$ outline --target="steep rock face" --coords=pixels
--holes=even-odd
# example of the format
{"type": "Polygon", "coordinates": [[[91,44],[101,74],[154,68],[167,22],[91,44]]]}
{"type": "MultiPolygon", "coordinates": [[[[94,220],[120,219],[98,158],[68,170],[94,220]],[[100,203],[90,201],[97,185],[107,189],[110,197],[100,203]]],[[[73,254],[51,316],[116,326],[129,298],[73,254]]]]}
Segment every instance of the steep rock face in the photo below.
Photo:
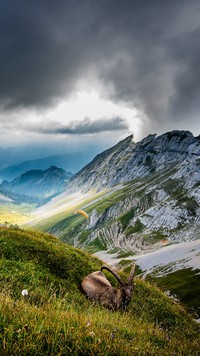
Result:
{"type": "Polygon", "coordinates": [[[115,248],[129,250],[134,252],[145,251],[168,243],[194,240],[198,238],[200,233],[200,136],[195,138],[189,131],[172,131],[157,137],[153,135],[149,135],[138,143],[134,143],[131,136],[120,142],[115,146],[99,155],[88,165],[72,178],[65,193],[74,192],[100,191],[99,198],[81,205],[81,209],[86,209],[89,215],[89,221],[77,222],[71,217],[57,223],[52,227],[51,232],[55,233],[65,241],[72,243],[76,240],[76,245],[82,247],[90,247],[96,250],[101,249],[105,250],[115,248]]]}
{"type": "MultiPolygon", "coordinates": [[[[69,190],[74,191],[80,189],[85,192],[92,188],[96,188],[98,190],[111,187],[117,184],[130,181],[131,180],[140,177],[145,177],[154,172],[157,172],[173,164],[183,163],[182,169],[191,169],[185,167],[187,162],[196,165],[196,161],[200,154],[200,137],[195,137],[188,131],[172,131],[157,137],[154,135],[150,135],[139,142],[135,143],[133,142],[133,138],[131,135],[112,148],[95,157],[93,161],[85,167],[77,174],[73,178],[69,185],[69,190]]],[[[199,169],[197,173],[199,180],[199,169]]]]}
{"type": "MultiPolygon", "coordinates": [[[[184,188],[184,182],[182,178],[180,181],[169,178],[170,172],[163,171],[160,175],[156,185],[151,183],[156,180],[154,175],[151,182],[145,178],[141,179],[140,183],[136,182],[129,185],[129,193],[124,199],[120,199],[115,203],[101,213],[93,210],[90,216],[89,223],[84,225],[88,235],[82,246],[89,246],[101,245],[102,249],[112,250],[114,248],[122,249],[137,252],[151,250],[171,242],[175,242],[190,241],[198,238],[200,231],[200,208],[199,204],[192,194],[193,190],[188,190],[184,188]]],[[[80,237],[83,231],[84,226],[81,226],[80,237]]],[[[79,237],[76,230],[77,238],[79,237]]]]}

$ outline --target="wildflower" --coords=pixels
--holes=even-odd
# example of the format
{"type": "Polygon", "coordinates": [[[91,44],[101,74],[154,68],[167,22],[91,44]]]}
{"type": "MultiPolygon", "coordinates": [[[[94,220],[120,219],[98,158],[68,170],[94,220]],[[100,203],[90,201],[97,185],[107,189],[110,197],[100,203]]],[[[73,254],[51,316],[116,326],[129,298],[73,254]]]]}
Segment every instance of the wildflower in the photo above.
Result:
{"type": "Polygon", "coordinates": [[[94,337],[95,335],[94,331],[90,331],[89,334],[90,336],[94,337]]]}
{"type": "Polygon", "coordinates": [[[111,338],[114,339],[117,331],[118,330],[114,329],[112,335],[111,333],[111,338]]]}
{"type": "Polygon", "coordinates": [[[29,295],[28,294],[28,292],[25,288],[24,291],[23,289],[21,293],[22,295],[23,296],[29,295]]]}

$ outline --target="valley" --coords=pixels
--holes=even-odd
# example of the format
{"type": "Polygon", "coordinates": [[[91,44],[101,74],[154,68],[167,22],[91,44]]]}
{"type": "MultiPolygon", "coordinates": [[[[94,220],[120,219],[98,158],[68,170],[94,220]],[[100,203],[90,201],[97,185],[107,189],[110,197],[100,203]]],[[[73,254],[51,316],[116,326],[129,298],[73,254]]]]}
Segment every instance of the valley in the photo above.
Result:
{"type": "Polygon", "coordinates": [[[110,149],[96,156],[93,161],[83,168],[69,180],[68,184],[62,193],[58,194],[46,203],[29,212],[25,219],[19,220],[19,224],[24,224],[43,231],[50,232],[66,242],[94,253],[100,251],[116,251],[135,254],[148,252],[170,244],[194,240],[198,238],[200,230],[200,163],[199,158],[200,146],[198,138],[194,138],[191,133],[182,131],[174,131],[160,136],[150,135],[139,142],[135,144],[130,136],[110,149]],[[84,209],[89,216],[88,220],[73,214],[76,209],[84,209]]]}
{"type": "MultiPolygon", "coordinates": [[[[115,146],[96,156],[93,160],[70,179],[65,189],[44,204],[36,205],[26,204],[26,211],[21,210],[21,204],[16,205],[8,201],[4,205],[8,210],[8,217],[2,213],[1,223],[9,222],[9,219],[24,229],[32,229],[50,233],[66,243],[94,254],[110,264],[116,264],[124,267],[134,259],[145,278],[153,278],[158,282],[160,277],[168,276],[168,287],[173,291],[173,285],[174,274],[182,270],[188,275],[188,279],[184,280],[183,275],[178,276],[188,290],[192,278],[198,278],[200,268],[199,261],[200,211],[200,140],[187,131],[174,131],[160,136],[150,135],[138,143],[134,143],[131,136],[120,142],[115,146]],[[78,214],[73,213],[78,209],[82,209],[89,215],[88,219],[78,214]],[[189,263],[195,260],[196,266],[189,263]],[[12,207],[16,206],[16,213],[12,207]],[[189,274],[188,269],[194,271],[189,274]]],[[[198,286],[194,286],[193,294],[198,294],[198,286]]],[[[199,313],[199,303],[194,309],[199,313]]],[[[183,292],[179,297],[185,300],[183,292]]]]}

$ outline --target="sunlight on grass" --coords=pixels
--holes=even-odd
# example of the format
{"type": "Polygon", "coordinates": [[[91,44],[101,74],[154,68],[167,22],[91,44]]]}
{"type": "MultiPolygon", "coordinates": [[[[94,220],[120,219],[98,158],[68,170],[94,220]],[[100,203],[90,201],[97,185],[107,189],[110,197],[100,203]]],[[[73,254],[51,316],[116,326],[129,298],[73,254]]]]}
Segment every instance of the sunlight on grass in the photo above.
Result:
{"type": "MultiPolygon", "coordinates": [[[[63,243],[49,234],[10,228],[6,229],[0,229],[0,351],[2,355],[72,355],[164,355],[198,355],[199,349],[199,327],[183,309],[151,284],[136,278],[134,291],[131,303],[126,312],[111,312],[98,305],[87,300],[79,289],[82,278],[87,274],[100,268],[101,262],[88,254],[63,243]]],[[[113,276],[109,280],[113,283],[113,276]]]]}
{"type": "Polygon", "coordinates": [[[23,224],[30,219],[30,213],[35,207],[35,205],[33,203],[32,205],[22,204],[20,205],[9,203],[5,204],[0,204],[0,224],[5,224],[6,221],[9,224],[19,224],[19,225],[23,224]]]}
{"type": "Polygon", "coordinates": [[[29,218],[29,220],[24,224],[24,228],[32,225],[36,228],[45,231],[50,230],[52,226],[53,226],[58,222],[72,215],[73,215],[74,211],[78,209],[83,208],[87,210],[91,203],[104,197],[104,195],[108,194],[109,190],[102,191],[98,193],[92,190],[85,194],[80,193],[74,195],[68,196],[58,201],[56,199],[51,202],[45,206],[37,209],[32,213],[36,215],[29,218]]]}

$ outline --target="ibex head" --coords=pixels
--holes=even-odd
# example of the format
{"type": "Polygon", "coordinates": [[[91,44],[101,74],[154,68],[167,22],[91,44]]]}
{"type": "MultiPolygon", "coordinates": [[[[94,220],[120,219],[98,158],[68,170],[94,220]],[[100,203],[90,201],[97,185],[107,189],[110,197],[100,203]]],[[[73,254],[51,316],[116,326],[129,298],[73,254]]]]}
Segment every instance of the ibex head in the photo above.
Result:
{"type": "Polygon", "coordinates": [[[134,284],[133,285],[133,280],[135,268],[135,265],[133,265],[127,282],[124,282],[118,274],[118,273],[113,271],[110,267],[106,266],[101,266],[101,271],[97,271],[90,274],[84,278],[81,284],[83,290],[87,297],[92,300],[97,301],[104,306],[113,309],[126,309],[131,300],[133,288],[134,284]],[[112,287],[110,283],[107,279],[102,271],[103,269],[107,270],[112,273],[117,280],[120,284],[120,288],[118,289],[112,287]]]}

